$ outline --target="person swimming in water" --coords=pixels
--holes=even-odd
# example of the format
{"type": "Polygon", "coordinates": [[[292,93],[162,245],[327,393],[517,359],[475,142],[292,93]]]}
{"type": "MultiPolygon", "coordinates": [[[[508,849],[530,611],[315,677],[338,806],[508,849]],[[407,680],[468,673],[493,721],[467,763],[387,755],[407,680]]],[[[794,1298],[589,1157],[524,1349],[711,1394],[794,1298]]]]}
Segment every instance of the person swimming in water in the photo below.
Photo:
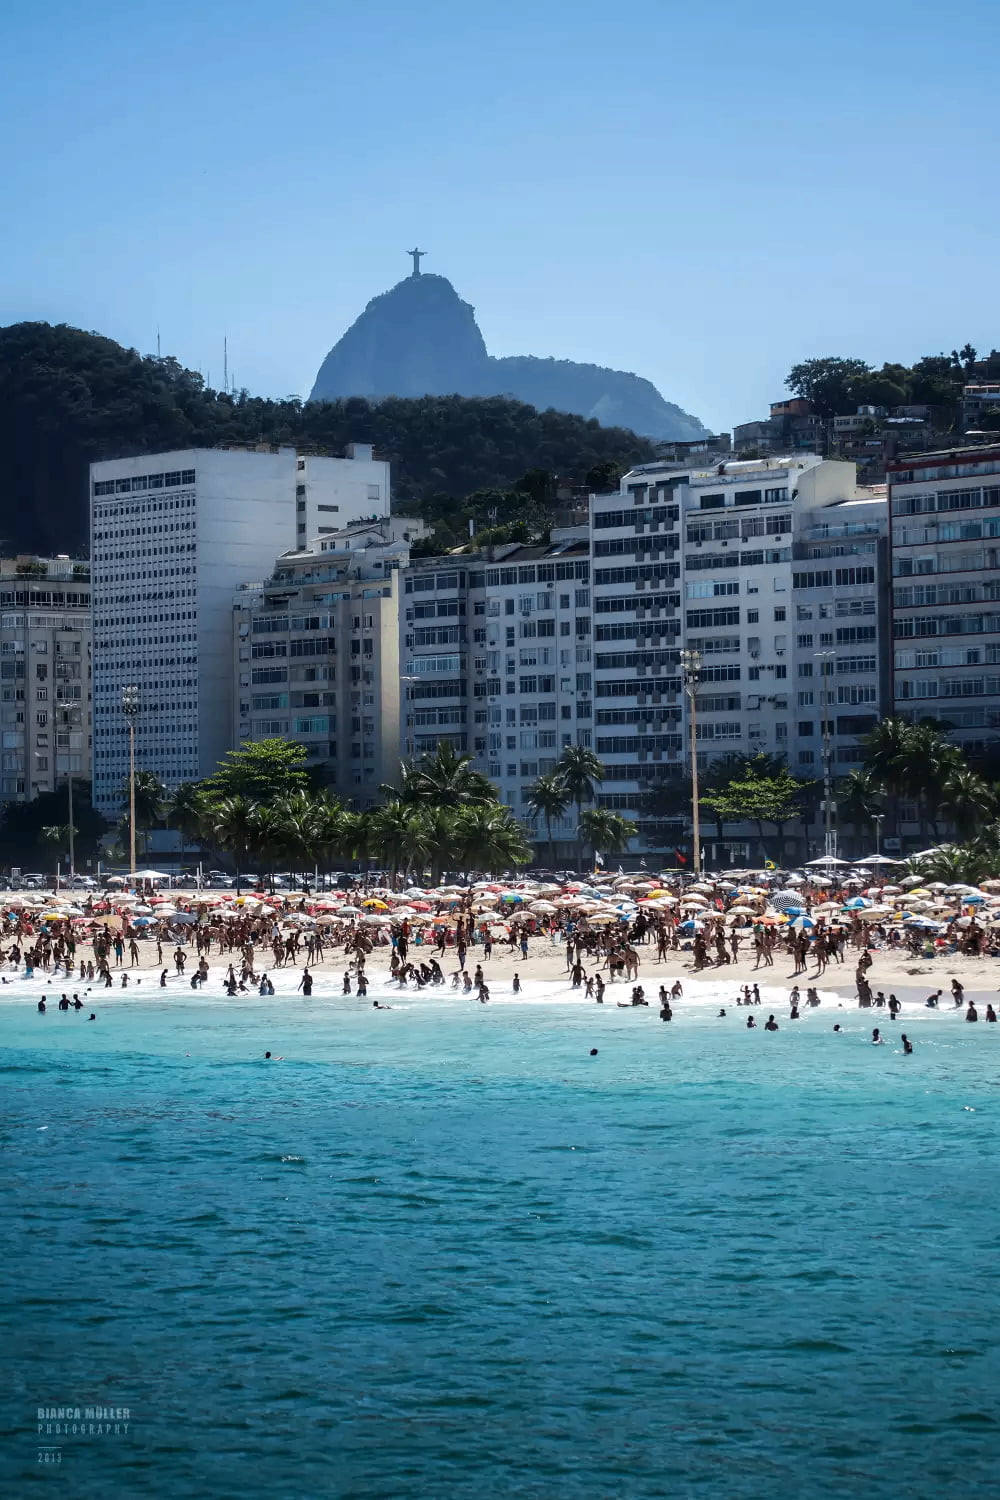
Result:
{"type": "Polygon", "coordinates": [[[748,1029],[756,1029],[756,1023],[754,1018],[752,1015],[747,1018],[746,1027],[748,1029]]]}
{"type": "Polygon", "coordinates": [[[872,1034],[872,1045],[884,1045],[884,1039],[881,1037],[879,1028],[874,1028],[872,1034]]]}
{"type": "Polygon", "coordinates": [[[904,1055],[908,1055],[913,1053],[913,1045],[909,1040],[906,1034],[901,1034],[901,1040],[903,1047],[904,1055]]]}
{"type": "Polygon", "coordinates": [[[764,1029],[773,1032],[779,1029],[778,1023],[777,1023],[773,1014],[770,1014],[764,1028],[764,1029]]]}
{"type": "Polygon", "coordinates": [[[979,1019],[977,1010],[973,1002],[970,1001],[967,1008],[965,1016],[966,1022],[978,1022],[979,1019]]]}

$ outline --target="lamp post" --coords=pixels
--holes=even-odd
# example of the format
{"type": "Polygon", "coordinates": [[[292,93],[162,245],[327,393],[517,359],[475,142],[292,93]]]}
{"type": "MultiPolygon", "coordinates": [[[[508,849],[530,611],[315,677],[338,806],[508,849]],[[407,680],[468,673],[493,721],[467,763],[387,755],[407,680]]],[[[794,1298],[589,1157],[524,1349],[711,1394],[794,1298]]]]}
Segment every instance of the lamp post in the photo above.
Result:
{"type": "Polygon", "coordinates": [[[684,685],[690,704],[690,754],[692,789],[692,814],[693,858],[695,874],[701,875],[701,862],[697,736],[696,699],[701,667],[701,654],[697,650],[681,649],[679,656],[684,685]]]}
{"type": "Polygon", "coordinates": [[[136,685],[125,686],[122,692],[122,711],[128,725],[129,735],[129,814],[130,836],[130,876],[134,886],[136,872],[136,833],[135,810],[135,736],[136,722],[139,712],[139,691],[136,685]]]}
{"type": "Polygon", "coordinates": [[[872,820],[875,826],[876,836],[876,855],[881,857],[882,849],[882,825],[885,819],[886,813],[877,813],[872,815],[872,820]]]}
{"type": "Polygon", "coordinates": [[[836,654],[832,649],[813,653],[820,664],[820,685],[822,716],[822,748],[824,791],[824,855],[832,859],[836,854],[836,841],[833,826],[833,796],[831,758],[831,733],[829,709],[829,689],[826,682],[832,677],[832,661],[836,654]],[[826,664],[829,660],[831,666],[828,672],[826,664]]]}

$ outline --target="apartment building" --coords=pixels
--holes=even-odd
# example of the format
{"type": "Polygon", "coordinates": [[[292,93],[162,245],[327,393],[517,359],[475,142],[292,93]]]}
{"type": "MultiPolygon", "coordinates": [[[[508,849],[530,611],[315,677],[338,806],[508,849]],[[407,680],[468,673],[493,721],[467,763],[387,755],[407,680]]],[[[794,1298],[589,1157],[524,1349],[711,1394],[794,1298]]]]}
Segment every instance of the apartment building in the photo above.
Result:
{"type": "Polygon", "coordinates": [[[268,576],[278,555],[362,518],[387,513],[390,487],[389,464],[375,458],[370,445],[354,444],[343,458],[299,452],[292,446],[243,445],[142,456],[99,463],[91,466],[93,591],[95,645],[93,778],[95,805],[108,814],[118,809],[128,765],[127,737],[121,711],[122,690],[128,685],[138,686],[137,762],[170,786],[209,775],[231,745],[236,702],[232,664],[232,596],[243,582],[268,576]]]}
{"type": "Polygon", "coordinates": [[[90,775],[91,717],[91,664],[90,564],[64,556],[45,558],[24,555],[0,560],[0,801],[23,802],[66,783],[67,777],[90,775]]]}
{"type": "MultiPolygon", "coordinates": [[[[547,543],[536,546],[511,545],[412,561],[405,575],[402,656],[406,704],[402,749],[406,758],[418,757],[444,740],[473,755],[476,767],[497,784],[502,799],[535,832],[526,804],[533,781],[552,770],[562,749],[569,744],[593,744],[592,633],[588,529],[583,526],[553,530],[547,543]]],[[[552,832],[567,852],[575,833],[575,820],[568,816],[555,822],[552,832]]]]}
{"type": "Polygon", "coordinates": [[[409,545],[423,530],[420,522],[385,518],[317,536],[305,550],[288,552],[278,558],[268,580],[238,588],[232,600],[233,675],[237,686],[231,735],[234,745],[274,737],[289,738],[306,746],[311,762],[323,766],[325,782],[340,796],[363,808],[374,804],[380,784],[398,782],[400,755],[400,580],[409,558],[409,545]]]}
{"type": "Polygon", "coordinates": [[[650,464],[624,475],[618,493],[592,497],[595,746],[608,769],[600,800],[639,824],[644,839],[663,837],[644,815],[648,788],[686,771],[690,752],[690,714],[680,669],[680,650],[695,652],[698,660],[696,755],[701,770],[728,753],[780,755],[803,777],[821,773],[824,721],[834,764],[843,768],[860,759],[860,738],[872,725],[887,684],[885,660],[886,610],[879,607],[879,582],[886,570],[884,495],[857,487],[854,466],[811,455],[720,463],[698,468],[650,464]]]}
{"type": "Polygon", "coordinates": [[[296,528],[295,545],[303,549],[311,538],[334,533],[365,518],[374,519],[389,515],[391,506],[391,467],[389,462],[375,457],[372,445],[351,442],[342,457],[298,451],[295,462],[296,528]]]}
{"type": "Polygon", "coordinates": [[[1000,450],[1000,444],[908,456],[890,465],[887,476],[891,530],[892,614],[892,698],[895,712],[910,720],[935,719],[968,754],[983,754],[996,749],[1000,724],[1000,450]]]}
{"type": "Polygon", "coordinates": [[[264,575],[280,552],[295,544],[297,461],[295,449],[268,451],[190,450],[109,461],[91,465],[91,531],[94,681],[93,797],[96,808],[109,815],[119,809],[129,762],[127,736],[121,708],[123,688],[137,686],[136,757],[140,768],[156,773],[167,787],[209,775],[231,745],[233,689],[231,631],[232,593],[242,581],[264,575]]]}

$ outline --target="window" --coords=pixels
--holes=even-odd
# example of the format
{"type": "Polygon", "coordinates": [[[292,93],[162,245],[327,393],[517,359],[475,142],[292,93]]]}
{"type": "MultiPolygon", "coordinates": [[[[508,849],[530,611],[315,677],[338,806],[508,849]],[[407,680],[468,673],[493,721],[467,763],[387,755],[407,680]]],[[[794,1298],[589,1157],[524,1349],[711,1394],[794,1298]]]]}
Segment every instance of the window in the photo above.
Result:
{"type": "Polygon", "coordinates": [[[727,609],[701,610],[690,610],[686,612],[686,624],[688,629],[693,629],[722,626],[731,626],[739,624],[739,608],[729,608],[727,609]]]}
{"type": "Polygon", "coordinates": [[[774,622],[782,622],[786,620],[786,607],[775,607],[774,612],[774,622]]]}
{"type": "Polygon", "coordinates": [[[798,733],[800,738],[812,737],[814,733],[814,723],[810,720],[799,721],[798,726],[798,733]]]}
{"type": "Polygon", "coordinates": [[[798,676],[802,678],[811,678],[813,675],[813,663],[808,662],[798,664],[798,676]]]}
{"type": "Polygon", "coordinates": [[[748,609],[747,614],[747,624],[755,624],[759,623],[759,609],[748,609]]]}
{"type": "Polygon", "coordinates": [[[804,572],[796,572],[793,576],[793,589],[829,587],[833,585],[833,570],[827,569],[804,572]]]}

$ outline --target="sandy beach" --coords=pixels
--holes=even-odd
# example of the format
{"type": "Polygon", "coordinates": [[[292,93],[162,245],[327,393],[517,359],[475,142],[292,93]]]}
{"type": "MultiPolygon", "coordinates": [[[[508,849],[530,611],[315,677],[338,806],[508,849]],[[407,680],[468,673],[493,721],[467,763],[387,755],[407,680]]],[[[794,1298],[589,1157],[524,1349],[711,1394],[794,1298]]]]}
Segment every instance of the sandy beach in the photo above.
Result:
{"type": "MultiPolygon", "coordinates": [[[[734,1007],[742,985],[759,985],[762,1007],[788,1012],[790,991],[797,984],[804,1000],[808,986],[817,989],[822,1007],[858,1009],[853,971],[860,951],[848,946],[843,963],[831,962],[820,977],[811,961],[806,972],[795,976],[792,957],[779,949],[772,965],[756,967],[752,944],[744,939],[738,960],[718,967],[711,965],[696,973],[689,945],[657,961],[655,944],[638,944],[639,976],[651,1013],[656,1011],[659,987],[681,981],[684,996],[672,1002],[677,1020],[691,1007],[734,1007]]],[[[94,1002],[135,1003],[147,999],[218,997],[233,1006],[256,996],[257,990],[230,998],[224,992],[225,975],[231,960],[239,972],[239,953],[220,952],[213,941],[208,982],[196,992],[190,986],[194,949],[191,941],[182,945],[188,957],[186,974],[177,975],[173,961],[175,942],[163,941],[163,961],[158,963],[155,939],[139,937],[139,964],[130,966],[127,945],[121,966],[112,964],[113,985],[65,977],[62,970],[37,970],[29,981],[22,965],[2,964],[0,998],[22,996],[26,984],[32,993],[89,991],[94,1002]],[[160,972],[167,968],[166,986],[159,986],[160,972]],[[121,988],[121,975],[128,975],[128,987],[121,988]]],[[[874,949],[868,977],[873,993],[896,994],[908,1019],[935,1013],[924,1005],[927,996],[941,989],[940,1011],[952,1013],[951,979],[956,978],[981,1009],[999,993],[1000,965],[996,960],[955,954],[915,958],[904,951],[874,949]]],[[[469,948],[465,967],[471,975],[481,962],[492,1005],[519,1004],[594,1005],[582,988],[573,989],[567,969],[564,942],[533,935],[525,961],[519,949],[497,940],[487,960],[480,945],[469,948]],[[519,993],[512,988],[516,972],[522,987],[519,993]]],[[[432,989],[401,988],[389,975],[390,947],[378,946],[367,958],[368,1002],[405,1005],[408,997],[448,1005],[476,1004],[475,997],[450,986],[458,958],[450,947],[441,961],[447,984],[432,989]]],[[[350,963],[340,944],[328,947],[320,961],[309,963],[316,997],[343,995],[343,976],[350,963]]],[[[305,958],[274,968],[271,952],[257,948],[256,973],[268,972],[279,996],[297,997],[305,958]]],[[[592,959],[583,961],[586,974],[601,973],[606,985],[605,1005],[629,1002],[633,981],[610,982],[607,970],[592,959]]],[[[432,944],[411,943],[410,959],[437,956],[432,944]]],[[[76,959],[92,957],[90,941],[80,941],[76,959]]],[[[886,1010],[877,1007],[864,1012],[888,1021],[886,1010]]],[[[176,892],[177,900],[197,899],[197,892],[176,892]]],[[[803,1003],[802,1016],[813,1012],[803,1003]]]]}

